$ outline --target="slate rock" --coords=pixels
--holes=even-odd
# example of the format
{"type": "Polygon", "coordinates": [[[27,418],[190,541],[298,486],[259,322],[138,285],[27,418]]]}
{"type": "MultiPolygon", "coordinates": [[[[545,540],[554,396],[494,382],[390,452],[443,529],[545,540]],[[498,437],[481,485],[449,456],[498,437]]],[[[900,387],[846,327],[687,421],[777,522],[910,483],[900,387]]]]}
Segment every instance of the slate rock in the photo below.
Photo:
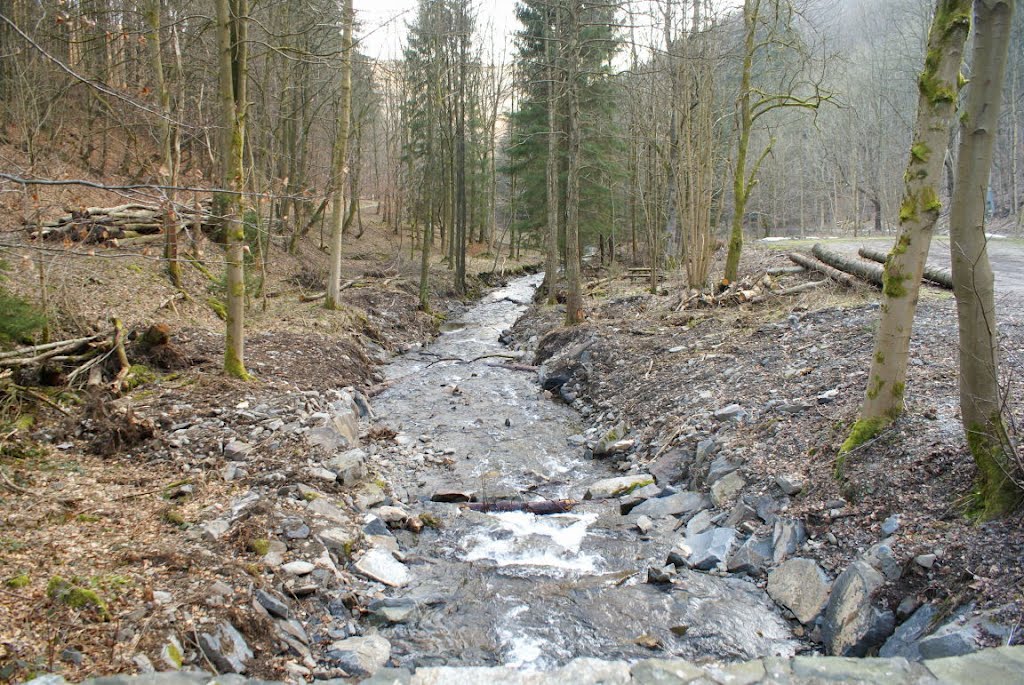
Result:
{"type": "Polygon", "coordinates": [[[977,625],[973,623],[962,625],[951,623],[940,628],[930,635],[918,641],[918,649],[922,658],[927,659],[934,659],[966,655],[978,651],[981,647],[982,636],[977,625]]]}
{"type": "Polygon", "coordinates": [[[256,601],[272,615],[278,618],[287,619],[290,617],[290,609],[286,603],[263,590],[256,590],[254,594],[256,601]]]}
{"type": "Polygon", "coordinates": [[[927,634],[932,627],[933,621],[938,612],[938,608],[932,604],[924,604],[913,613],[909,618],[896,628],[894,633],[889,637],[879,650],[879,657],[902,657],[915,661],[921,659],[921,654],[917,644],[918,640],[927,634]]]}
{"type": "Polygon", "coordinates": [[[226,460],[231,461],[244,461],[252,449],[252,446],[245,442],[237,439],[233,439],[224,446],[223,450],[223,454],[226,460]]]}
{"type": "Polygon", "coordinates": [[[773,560],[777,565],[796,552],[807,539],[806,530],[802,520],[798,519],[780,519],[775,521],[773,532],[773,560]]]}
{"type": "Polygon", "coordinates": [[[743,502],[737,502],[730,512],[724,523],[728,527],[735,527],[742,523],[749,521],[755,521],[757,517],[755,510],[743,502]]]}
{"type": "Polygon", "coordinates": [[[303,519],[295,518],[289,518],[283,522],[282,527],[284,531],[284,535],[286,539],[295,540],[300,540],[307,539],[311,532],[309,527],[303,519]]]}
{"type": "Polygon", "coordinates": [[[685,450],[678,448],[674,448],[667,451],[647,465],[648,472],[654,477],[657,483],[662,486],[680,483],[688,477],[691,458],[685,450]]]}
{"type": "Polygon", "coordinates": [[[719,448],[719,444],[715,438],[708,438],[698,442],[695,452],[695,462],[698,464],[703,464],[708,459],[716,453],[719,448]]]}
{"type": "Polygon", "coordinates": [[[391,654],[391,646],[389,641],[377,634],[363,637],[352,637],[332,643],[326,653],[327,657],[338,663],[341,668],[351,675],[358,676],[371,676],[381,669],[387,662],[391,654]]]}
{"type": "Polygon", "coordinates": [[[315,569],[315,565],[306,561],[297,560],[283,564],[281,568],[287,573],[297,576],[304,576],[309,574],[315,569]]]}
{"type": "Polygon", "coordinates": [[[893,514],[883,521],[881,528],[884,535],[889,536],[894,534],[899,529],[901,517],[897,514],[893,514]]]}
{"type": "Polygon", "coordinates": [[[690,536],[706,531],[714,525],[713,522],[714,515],[708,510],[704,510],[693,516],[686,524],[685,535],[690,536]]]}
{"type": "MultiPolygon", "coordinates": [[[[683,561],[686,566],[699,570],[710,570],[727,559],[736,537],[735,529],[728,528],[713,528],[704,532],[685,538],[683,545],[683,550],[685,554],[683,561]]],[[[676,563],[670,556],[669,563],[676,563]]]]}
{"type": "Polygon", "coordinates": [[[467,490],[448,489],[436,491],[431,497],[431,502],[448,503],[456,503],[473,502],[477,501],[477,496],[475,492],[467,490]]]}
{"type": "Polygon", "coordinates": [[[365,523],[363,527],[363,532],[369,536],[378,536],[391,537],[391,532],[384,520],[374,515],[368,515],[365,523]]]}
{"type": "Polygon", "coordinates": [[[707,507],[707,500],[702,494],[688,491],[647,500],[632,509],[632,513],[655,519],[671,516],[682,516],[695,513],[707,507]]]}
{"type": "Polygon", "coordinates": [[[366,478],[366,465],[367,453],[361,449],[352,449],[337,454],[326,462],[326,467],[335,473],[339,482],[346,486],[354,486],[366,478]]]}
{"type": "Polygon", "coordinates": [[[872,546],[864,555],[863,559],[868,562],[871,566],[883,574],[887,580],[897,580],[902,574],[902,567],[895,557],[890,545],[884,542],[872,546]]]}
{"type": "Polygon", "coordinates": [[[587,490],[584,499],[605,499],[616,498],[629,493],[638,488],[654,483],[654,478],[648,474],[635,474],[626,476],[616,477],[600,480],[590,485],[587,490]]]}
{"type": "Polygon", "coordinates": [[[317,536],[323,545],[329,550],[339,555],[346,555],[350,553],[356,542],[356,532],[345,528],[336,527],[323,530],[317,536]]]}
{"type": "Polygon", "coordinates": [[[769,536],[751,536],[728,557],[727,570],[733,573],[745,573],[752,576],[763,576],[767,567],[772,561],[773,544],[769,536]]]}
{"type": "Polygon", "coordinates": [[[892,612],[879,610],[872,603],[884,582],[884,577],[866,562],[859,560],[852,563],[835,581],[822,626],[822,636],[828,655],[864,657],[873,647],[880,645],[893,632],[895,620],[892,612]]]}
{"type": "Polygon", "coordinates": [[[737,472],[732,472],[718,480],[711,487],[711,497],[714,504],[719,507],[723,507],[732,501],[742,490],[746,486],[746,482],[737,472]]]}
{"type": "Polygon", "coordinates": [[[205,655],[220,673],[245,673],[249,662],[254,655],[243,637],[231,623],[225,621],[218,624],[212,633],[200,633],[198,639],[199,645],[205,655]]]}
{"type": "Polygon", "coordinates": [[[802,492],[805,486],[804,479],[800,476],[796,474],[779,474],[775,476],[775,481],[786,496],[794,496],[802,492]]]}
{"type": "Polygon", "coordinates": [[[777,514],[782,509],[782,504],[776,499],[768,495],[757,495],[751,502],[759,518],[766,523],[773,526],[778,518],[777,514]]]}
{"type": "Polygon", "coordinates": [[[749,415],[741,405],[733,403],[717,410],[713,414],[714,418],[719,421],[739,421],[749,415]]]}
{"type": "Polygon", "coordinates": [[[774,569],[768,574],[767,585],[767,593],[778,604],[790,610],[802,624],[808,625],[814,621],[826,605],[831,587],[831,583],[816,562],[810,559],[795,558],[787,561],[774,569]]]}
{"type": "Polygon", "coordinates": [[[723,454],[715,459],[710,465],[705,480],[705,484],[710,486],[725,476],[737,470],[742,467],[743,462],[739,460],[723,454]]]}
{"type": "Polygon", "coordinates": [[[360,574],[370,579],[392,587],[401,587],[409,583],[412,578],[407,566],[395,559],[391,552],[378,548],[370,550],[354,563],[353,568],[360,574]]]}
{"type": "Polygon", "coordinates": [[[307,510],[333,523],[347,523],[351,522],[352,518],[337,506],[333,504],[326,498],[319,498],[309,503],[307,510]]]}
{"type": "Polygon", "coordinates": [[[396,597],[373,600],[366,606],[371,614],[371,618],[377,622],[387,624],[404,623],[412,617],[417,608],[416,601],[410,598],[396,597]]]}

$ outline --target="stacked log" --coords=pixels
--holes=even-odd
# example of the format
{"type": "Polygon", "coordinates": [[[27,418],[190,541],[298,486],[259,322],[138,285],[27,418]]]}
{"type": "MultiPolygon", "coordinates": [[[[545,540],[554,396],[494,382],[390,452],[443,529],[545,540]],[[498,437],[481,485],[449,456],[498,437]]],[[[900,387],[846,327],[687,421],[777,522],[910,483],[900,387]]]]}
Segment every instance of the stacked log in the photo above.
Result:
{"type": "MultiPolygon", "coordinates": [[[[944,269],[930,265],[926,265],[923,275],[924,280],[951,290],[953,289],[953,282],[951,273],[944,269]]],[[[859,249],[858,253],[860,256],[878,263],[884,264],[888,255],[882,251],[864,246],[859,249]]]]}
{"type": "MultiPolygon", "coordinates": [[[[117,245],[111,241],[131,239],[162,234],[166,218],[162,208],[141,204],[125,204],[112,207],[92,207],[69,210],[67,214],[55,220],[38,223],[30,233],[31,239],[92,244],[117,245]]],[[[194,210],[184,208],[171,222],[179,230],[195,223],[196,217],[194,210]]],[[[206,215],[204,211],[202,218],[205,223],[206,215]]]]}

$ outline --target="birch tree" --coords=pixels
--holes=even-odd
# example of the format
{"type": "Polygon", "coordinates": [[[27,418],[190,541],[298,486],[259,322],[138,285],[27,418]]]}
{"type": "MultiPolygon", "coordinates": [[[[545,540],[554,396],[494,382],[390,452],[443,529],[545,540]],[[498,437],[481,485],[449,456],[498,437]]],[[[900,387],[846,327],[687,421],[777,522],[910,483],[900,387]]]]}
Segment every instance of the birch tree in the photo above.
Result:
{"type": "Polygon", "coordinates": [[[971,0],[938,0],[929,35],[924,67],[918,79],[918,108],[899,217],[900,234],[885,263],[881,317],[872,357],[865,396],[858,420],[840,449],[839,474],[847,453],[872,438],[896,419],[902,412],[911,333],[921,280],[929,249],[933,230],[941,209],[939,195],[942,170],[961,82],[960,67],[971,20],[971,0]]]}
{"type": "Polygon", "coordinates": [[[988,193],[994,141],[998,127],[1014,7],[1014,0],[975,0],[974,42],[965,111],[962,119],[955,188],[951,203],[950,243],[960,339],[959,382],[961,415],[967,442],[978,468],[977,510],[985,518],[1008,513],[1021,500],[1021,492],[1013,480],[1013,449],[1005,427],[998,375],[999,360],[994,297],[994,276],[988,258],[985,231],[986,199],[988,193]]]}

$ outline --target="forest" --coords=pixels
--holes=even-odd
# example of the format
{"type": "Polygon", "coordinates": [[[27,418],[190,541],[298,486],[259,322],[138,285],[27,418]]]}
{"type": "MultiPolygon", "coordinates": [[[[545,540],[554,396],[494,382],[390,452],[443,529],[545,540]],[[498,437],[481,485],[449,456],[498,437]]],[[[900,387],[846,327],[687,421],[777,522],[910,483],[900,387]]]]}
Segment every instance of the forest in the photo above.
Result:
{"type": "Polygon", "coordinates": [[[108,675],[171,671],[194,683],[227,673],[287,682],[474,682],[462,667],[481,667],[480,682],[662,682],[667,676],[725,682],[752,667],[769,683],[776,664],[795,682],[963,682],[972,669],[992,668],[992,682],[1011,682],[1024,660],[1018,627],[1024,614],[1024,459],[1018,447],[1024,242],[1024,13],[1014,0],[558,0],[410,0],[381,8],[353,0],[4,0],[0,5],[0,682],[79,682],[108,675]],[[831,656],[874,658],[889,675],[844,664],[831,656]]]}

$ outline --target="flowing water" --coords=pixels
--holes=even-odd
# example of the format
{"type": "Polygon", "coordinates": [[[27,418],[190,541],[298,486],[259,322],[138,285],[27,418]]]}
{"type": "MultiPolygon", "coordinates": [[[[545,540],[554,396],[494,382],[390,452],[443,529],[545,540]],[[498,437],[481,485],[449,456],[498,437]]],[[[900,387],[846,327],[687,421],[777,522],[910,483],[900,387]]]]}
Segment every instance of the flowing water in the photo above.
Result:
{"type": "MultiPolygon", "coordinates": [[[[478,513],[450,504],[418,504],[438,517],[440,525],[419,535],[399,533],[399,540],[414,581],[391,594],[417,607],[407,622],[381,627],[401,665],[507,665],[530,669],[549,669],[577,657],[644,658],[675,655],[691,659],[737,659],[792,654],[796,646],[787,627],[763,592],[745,581],[682,570],[673,585],[647,584],[647,568],[662,565],[678,534],[645,539],[619,512],[616,501],[584,502],[568,514],[540,516],[522,512],[478,513]]],[[[582,459],[582,448],[571,446],[567,438],[580,432],[579,416],[563,404],[544,396],[533,373],[501,367],[507,353],[497,337],[525,311],[542,275],[521,278],[482,299],[427,348],[404,355],[387,369],[395,384],[377,399],[374,410],[398,433],[396,440],[405,447],[389,475],[402,499],[423,502],[439,491],[471,491],[481,498],[581,499],[589,483],[618,474],[608,462],[582,459]]]]}

